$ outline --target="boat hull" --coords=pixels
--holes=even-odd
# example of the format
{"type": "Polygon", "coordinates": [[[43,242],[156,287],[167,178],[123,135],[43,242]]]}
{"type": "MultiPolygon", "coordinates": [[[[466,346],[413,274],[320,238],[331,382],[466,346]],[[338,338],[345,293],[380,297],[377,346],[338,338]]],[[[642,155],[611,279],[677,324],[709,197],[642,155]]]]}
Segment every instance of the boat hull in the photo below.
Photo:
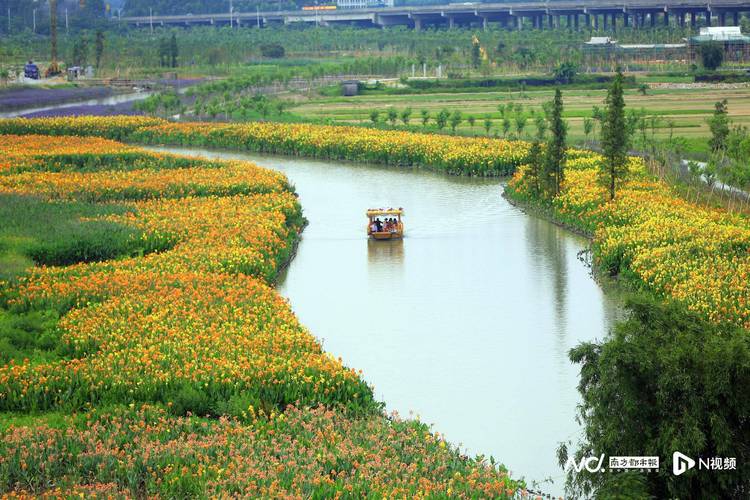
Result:
{"type": "Polygon", "coordinates": [[[385,240],[400,239],[404,236],[402,232],[398,231],[399,232],[371,232],[370,237],[376,240],[385,240]]]}

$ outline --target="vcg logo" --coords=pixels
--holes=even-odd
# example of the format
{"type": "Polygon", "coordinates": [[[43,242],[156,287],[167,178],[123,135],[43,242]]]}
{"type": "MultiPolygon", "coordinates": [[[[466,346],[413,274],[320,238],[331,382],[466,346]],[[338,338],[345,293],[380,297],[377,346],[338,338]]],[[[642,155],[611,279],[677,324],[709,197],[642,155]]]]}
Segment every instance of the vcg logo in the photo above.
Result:
{"type": "Polygon", "coordinates": [[[580,472],[584,469],[592,473],[605,471],[604,466],[603,468],[605,455],[602,454],[598,457],[594,456],[582,457],[579,463],[576,463],[573,457],[569,457],[566,463],[565,470],[570,470],[572,467],[576,472],[580,472]]]}
{"type": "Polygon", "coordinates": [[[677,451],[673,453],[673,474],[678,476],[695,467],[696,462],[691,458],[677,451]]]}

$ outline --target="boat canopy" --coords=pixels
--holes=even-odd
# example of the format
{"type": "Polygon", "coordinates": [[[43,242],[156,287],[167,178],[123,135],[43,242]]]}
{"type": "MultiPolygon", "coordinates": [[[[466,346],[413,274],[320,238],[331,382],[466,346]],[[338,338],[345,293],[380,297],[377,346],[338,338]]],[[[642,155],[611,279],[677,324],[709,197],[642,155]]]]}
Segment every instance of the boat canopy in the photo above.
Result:
{"type": "Polygon", "coordinates": [[[390,208],[386,209],[380,208],[378,209],[367,209],[366,215],[371,218],[373,217],[386,216],[390,216],[395,215],[399,216],[403,215],[403,208],[390,208]]]}

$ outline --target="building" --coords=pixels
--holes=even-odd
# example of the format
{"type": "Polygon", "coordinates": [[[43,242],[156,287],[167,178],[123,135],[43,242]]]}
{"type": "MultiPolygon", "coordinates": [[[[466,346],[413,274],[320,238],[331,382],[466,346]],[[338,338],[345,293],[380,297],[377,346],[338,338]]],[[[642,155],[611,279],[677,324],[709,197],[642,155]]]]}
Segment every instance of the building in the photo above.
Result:
{"type": "Polygon", "coordinates": [[[700,28],[699,35],[691,37],[689,40],[690,52],[691,58],[695,58],[701,45],[708,43],[718,43],[724,46],[724,59],[728,61],[747,61],[750,57],[750,37],[743,35],[739,26],[721,26],[719,27],[708,27],[700,28]]]}
{"type": "Polygon", "coordinates": [[[629,66],[634,64],[636,68],[640,66],[673,62],[688,62],[688,47],[687,43],[665,44],[622,44],[608,37],[593,37],[582,45],[582,50],[584,57],[584,63],[588,66],[604,68],[610,65],[623,63],[629,66]]]}

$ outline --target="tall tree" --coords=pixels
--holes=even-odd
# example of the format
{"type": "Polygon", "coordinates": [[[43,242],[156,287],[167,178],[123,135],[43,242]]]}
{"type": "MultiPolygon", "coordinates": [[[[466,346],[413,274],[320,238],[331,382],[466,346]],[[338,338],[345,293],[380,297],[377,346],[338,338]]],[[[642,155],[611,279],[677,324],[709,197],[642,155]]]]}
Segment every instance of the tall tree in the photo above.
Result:
{"type": "Polygon", "coordinates": [[[714,153],[721,153],[727,150],[727,140],[730,133],[728,113],[727,99],[715,103],[715,108],[712,117],[708,120],[711,133],[711,137],[709,141],[710,150],[714,153]]]}
{"type": "Polygon", "coordinates": [[[558,87],[553,98],[550,114],[550,137],[547,144],[545,154],[545,169],[549,174],[551,180],[551,184],[548,189],[555,196],[560,193],[562,183],[564,179],[564,174],[566,146],[567,125],[562,117],[563,107],[562,93],[558,87]]]}
{"type": "Polygon", "coordinates": [[[601,129],[601,140],[604,159],[601,168],[601,178],[609,192],[610,200],[615,198],[617,181],[625,176],[627,172],[627,153],[630,142],[630,136],[626,122],[623,83],[623,75],[619,67],[617,73],[607,94],[606,103],[601,129]]]}
{"type": "Polygon", "coordinates": [[[104,42],[105,38],[104,33],[100,28],[96,33],[95,42],[95,57],[96,67],[99,68],[104,50],[104,42]]]}
{"type": "Polygon", "coordinates": [[[472,67],[476,69],[480,66],[481,60],[481,46],[478,38],[473,34],[472,41],[471,55],[472,63],[472,67]]]}
{"type": "Polygon", "coordinates": [[[171,67],[176,68],[178,64],[178,47],[176,35],[173,31],[170,39],[169,48],[169,53],[171,61],[171,67]]]}
{"type": "Polygon", "coordinates": [[[540,177],[542,173],[543,164],[544,160],[541,145],[539,140],[535,140],[532,144],[529,151],[527,167],[524,176],[529,182],[533,194],[536,195],[540,194],[541,190],[541,186],[540,177]]]}

